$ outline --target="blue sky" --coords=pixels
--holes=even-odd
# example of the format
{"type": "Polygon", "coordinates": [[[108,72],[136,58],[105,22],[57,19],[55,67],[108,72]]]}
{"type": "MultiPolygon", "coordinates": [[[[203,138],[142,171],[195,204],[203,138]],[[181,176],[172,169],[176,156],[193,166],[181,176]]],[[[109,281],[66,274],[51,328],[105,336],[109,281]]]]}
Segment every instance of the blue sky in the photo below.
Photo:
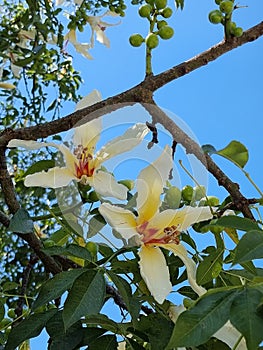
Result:
{"type": "MultiPolygon", "coordinates": [[[[262,130],[263,92],[262,88],[263,74],[263,37],[256,41],[245,45],[226,54],[215,61],[167,85],[155,93],[155,98],[159,105],[180,118],[194,135],[200,144],[211,144],[217,149],[224,148],[231,140],[237,140],[241,142],[248,148],[250,156],[246,169],[259,187],[263,189],[263,181],[261,172],[262,152],[262,130]]],[[[82,95],[87,95],[92,89],[98,89],[102,94],[103,98],[107,98],[123,91],[142,81],[144,77],[144,46],[137,48],[131,47],[127,38],[136,31],[146,36],[148,29],[146,20],[137,16],[137,6],[129,6],[126,16],[121,19],[121,24],[115,27],[107,28],[106,33],[111,42],[111,48],[107,48],[96,42],[95,47],[91,52],[95,60],[89,61],[82,57],[75,55],[75,68],[81,71],[85,82],[81,90],[82,95]]],[[[212,0],[207,1],[185,0],[185,9],[176,11],[169,23],[173,25],[175,32],[173,39],[161,42],[160,46],[153,52],[153,65],[154,73],[159,73],[196,55],[222,40],[223,36],[223,27],[219,25],[212,25],[208,20],[208,13],[217,7],[212,0]]],[[[261,21],[263,12],[263,0],[244,0],[238,3],[249,7],[236,10],[233,20],[245,30],[261,21]]],[[[258,196],[257,192],[252,187],[241,172],[224,160],[217,156],[213,158],[233,180],[241,184],[241,191],[249,197],[258,196]]],[[[224,189],[219,190],[215,180],[210,177],[208,184],[208,194],[218,196],[222,199],[227,195],[224,189]]],[[[33,350],[45,349],[45,339],[40,338],[31,342],[33,350]]],[[[68,104],[60,115],[65,115],[73,111],[74,105],[68,104]]],[[[180,180],[182,186],[192,181],[182,174],[180,180]]],[[[123,121],[132,122],[133,111],[126,114],[123,121]]],[[[87,29],[80,37],[84,41],[88,41],[90,34],[87,29]]],[[[136,113],[136,118],[144,120],[147,116],[143,113],[136,113]]],[[[167,142],[168,138],[167,133],[162,140],[161,145],[167,142]]],[[[116,124],[122,116],[118,114],[115,118],[116,124]]],[[[178,156],[183,157],[181,150],[178,156]]],[[[174,8],[172,1],[169,5],[174,8]]],[[[157,147],[157,153],[161,149],[157,147]]],[[[111,137],[110,132],[107,137],[111,137]]]]}

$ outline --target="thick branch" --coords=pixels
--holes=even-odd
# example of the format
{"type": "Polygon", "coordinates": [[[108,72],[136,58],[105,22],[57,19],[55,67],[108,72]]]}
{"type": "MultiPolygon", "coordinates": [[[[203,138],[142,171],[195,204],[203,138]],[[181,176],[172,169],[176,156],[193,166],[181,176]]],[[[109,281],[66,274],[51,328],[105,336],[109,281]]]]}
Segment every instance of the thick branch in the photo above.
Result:
{"type": "Polygon", "coordinates": [[[260,23],[244,32],[242,36],[238,38],[233,38],[222,42],[216,45],[204,52],[170,69],[155,76],[150,76],[145,79],[144,83],[144,87],[152,91],[156,91],[156,90],[170,82],[179,78],[215,60],[219,57],[228,52],[246,43],[254,41],[263,35],[263,22],[260,23]]]}
{"type": "Polygon", "coordinates": [[[147,111],[148,110],[152,117],[154,123],[159,123],[165,127],[171,134],[173,138],[176,142],[181,144],[185,149],[187,153],[194,154],[208,170],[217,180],[220,186],[223,186],[228,192],[231,196],[234,204],[238,210],[242,212],[244,216],[253,220],[254,220],[253,214],[249,208],[249,202],[240,192],[238,184],[234,183],[213,161],[209,155],[205,155],[199,145],[193,140],[181,129],[177,126],[175,122],[168,117],[157,105],[151,104],[143,104],[147,111]]]}
{"type": "Polygon", "coordinates": [[[0,134],[0,147],[5,146],[10,140],[15,138],[19,139],[30,140],[42,138],[71,129],[77,123],[83,119],[87,122],[99,117],[105,115],[125,106],[132,105],[137,102],[141,102],[150,103],[152,97],[152,93],[164,85],[205,65],[226,53],[244,44],[255,40],[263,35],[263,21],[255,26],[249,29],[239,38],[234,38],[226,42],[225,41],[216,45],[208,50],[191,59],[155,76],[147,76],[144,81],[132,88],[124,92],[97,103],[93,105],[77,111],[63,118],[53,121],[26,128],[22,128],[14,130],[8,129],[0,134]]]}

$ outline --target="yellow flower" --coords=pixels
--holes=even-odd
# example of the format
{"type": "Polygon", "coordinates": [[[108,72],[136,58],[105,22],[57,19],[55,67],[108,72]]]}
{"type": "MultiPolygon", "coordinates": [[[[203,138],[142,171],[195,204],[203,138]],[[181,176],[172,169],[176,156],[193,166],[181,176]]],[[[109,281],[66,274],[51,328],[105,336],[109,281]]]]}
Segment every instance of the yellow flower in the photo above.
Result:
{"type": "Polygon", "coordinates": [[[129,210],[116,206],[104,203],[100,206],[99,210],[106,220],[113,228],[119,232],[124,239],[129,239],[133,237],[135,241],[140,248],[139,255],[140,259],[139,263],[141,275],[154,298],[157,302],[161,304],[172,290],[169,273],[165,258],[160,248],[164,248],[170,251],[179,257],[186,266],[189,282],[194,291],[200,296],[206,290],[196,283],[196,266],[193,260],[188,256],[185,248],[180,242],[180,232],[185,230],[194,223],[210,219],[213,217],[209,207],[193,207],[187,206],[179,210],[174,210],[170,209],[160,212],[160,197],[172,166],[172,158],[170,149],[168,145],[158,159],[150,165],[142,170],[138,177],[137,184],[137,208],[138,216],[136,216],[129,210]]]}
{"type": "MultiPolygon", "coordinates": [[[[31,150],[37,149],[48,146],[54,147],[60,150],[64,157],[65,163],[65,167],[55,167],[50,169],[46,172],[44,171],[26,176],[25,181],[25,186],[31,187],[36,186],[48,188],[57,188],[66,186],[73,180],[92,186],[96,192],[104,196],[111,196],[120,199],[126,199],[127,193],[127,187],[118,183],[110,173],[101,170],[101,164],[114,156],[130,150],[139,144],[148,132],[148,127],[144,124],[137,124],[130,128],[122,135],[110,141],[95,154],[95,147],[99,139],[102,127],[101,119],[95,119],[74,129],[73,143],[74,147],[73,151],[64,145],[59,145],[52,142],[47,143],[34,141],[29,141],[14,139],[9,142],[8,147],[22,147],[31,150]]],[[[88,105],[96,103],[101,99],[99,92],[95,90],[78,103],[77,108],[82,108],[88,105]]]]}

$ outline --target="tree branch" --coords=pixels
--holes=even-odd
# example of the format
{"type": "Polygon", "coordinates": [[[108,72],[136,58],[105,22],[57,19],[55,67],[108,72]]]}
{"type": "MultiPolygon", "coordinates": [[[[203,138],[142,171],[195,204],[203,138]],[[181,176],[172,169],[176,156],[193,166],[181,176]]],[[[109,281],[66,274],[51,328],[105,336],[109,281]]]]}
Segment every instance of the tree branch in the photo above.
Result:
{"type": "Polygon", "coordinates": [[[80,121],[87,122],[104,115],[108,114],[125,106],[129,106],[139,102],[151,103],[152,97],[152,93],[161,87],[174,80],[189,73],[194,70],[199,68],[218,58],[227,52],[242,45],[255,40],[263,35],[263,22],[260,23],[244,32],[240,38],[234,38],[228,41],[224,41],[218,44],[206,51],[196,56],[191,59],[155,76],[148,76],[139,84],[124,92],[90,106],[77,111],[63,118],[34,126],[14,130],[10,129],[4,130],[0,135],[0,146],[6,146],[8,142],[12,139],[34,140],[47,137],[54,134],[69,130],[80,121]]]}
{"type": "Polygon", "coordinates": [[[213,161],[210,156],[204,153],[199,145],[192,139],[181,129],[179,128],[173,120],[168,117],[166,113],[157,105],[152,103],[153,104],[142,104],[145,108],[151,115],[153,119],[153,123],[159,123],[165,127],[171,134],[175,142],[180,143],[185,149],[187,153],[194,154],[214,177],[217,179],[219,185],[224,187],[232,197],[233,202],[237,209],[241,211],[245,217],[255,220],[249,206],[249,202],[240,192],[238,184],[234,183],[213,161]]]}
{"type": "Polygon", "coordinates": [[[143,83],[144,87],[152,91],[155,91],[168,83],[181,77],[215,60],[219,57],[228,52],[246,43],[254,41],[263,35],[263,22],[260,23],[251,28],[244,32],[242,36],[238,38],[234,37],[225,41],[225,40],[218,44],[212,47],[206,51],[170,69],[155,76],[151,76],[147,77],[143,83]]]}

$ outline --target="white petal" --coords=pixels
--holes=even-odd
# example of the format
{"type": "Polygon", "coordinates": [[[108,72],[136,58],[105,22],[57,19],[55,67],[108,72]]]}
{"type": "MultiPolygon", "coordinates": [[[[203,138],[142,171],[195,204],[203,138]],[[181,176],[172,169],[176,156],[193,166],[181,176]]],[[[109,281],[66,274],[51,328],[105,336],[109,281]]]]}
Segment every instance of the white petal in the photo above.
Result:
{"type": "MultiPolygon", "coordinates": [[[[6,146],[11,148],[14,147],[21,147],[30,150],[35,150],[39,149],[43,147],[46,147],[50,145],[50,143],[40,142],[29,140],[30,141],[26,140],[14,139],[10,141],[9,141],[8,145],[6,146]]],[[[52,145],[53,147],[53,144],[52,145]]]]}
{"type": "Polygon", "coordinates": [[[121,200],[125,200],[127,197],[127,191],[128,191],[127,187],[121,184],[118,184],[114,178],[111,174],[103,171],[99,171],[93,175],[93,179],[92,181],[95,191],[104,196],[114,197],[121,200]]]}
{"type": "Polygon", "coordinates": [[[76,105],[75,110],[83,109],[84,108],[92,105],[96,103],[101,101],[102,99],[101,93],[97,90],[95,88],[92,92],[82,98],[76,105]]]}
{"type": "Polygon", "coordinates": [[[99,211],[102,216],[103,216],[110,226],[120,233],[123,238],[128,240],[129,239],[134,236],[139,236],[136,230],[136,219],[133,213],[130,211],[126,209],[108,204],[109,203],[104,203],[99,207],[99,211]]]}
{"type": "Polygon", "coordinates": [[[97,41],[109,48],[110,46],[110,42],[106,35],[105,36],[105,32],[98,27],[97,26],[95,30],[96,34],[96,37],[97,41]]]}
{"type": "Polygon", "coordinates": [[[81,145],[88,148],[89,152],[93,154],[94,154],[94,150],[95,146],[99,139],[102,127],[102,122],[101,118],[97,118],[74,129],[74,133],[73,142],[75,146],[81,145]]]}
{"type": "Polygon", "coordinates": [[[141,275],[145,282],[150,292],[156,301],[160,304],[162,304],[167,296],[172,290],[172,286],[170,280],[169,270],[167,266],[165,258],[161,250],[157,247],[142,246],[141,250],[139,252],[140,262],[139,260],[140,271],[141,275]]]}
{"type": "Polygon", "coordinates": [[[172,160],[171,151],[170,147],[166,146],[163,152],[156,161],[155,161],[141,171],[138,177],[137,184],[138,197],[137,198],[137,205],[139,216],[139,223],[144,223],[142,222],[149,221],[156,213],[160,205],[160,196],[163,190],[164,185],[168,178],[170,171],[172,167],[172,160]]]}
{"type": "Polygon", "coordinates": [[[175,219],[178,224],[179,224],[178,228],[181,232],[185,230],[195,223],[201,222],[202,221],[209,220],[213,218],[210,207],[195,207],[187,206],[182,209],[178,211],[175,219]]]}
{"type": "Polygon", "coordinates": [[[96,157],[98,158],[102,158],[104,161],[112,157],[130,150],[137,146],[143,139],[147,134],[149,130],[145,124],[139,123],[126,130],[124,134],[116,138],[109,142],[98,151],[96,157]]]}
{"type": "Polygon", "coordinates": [[[57,188],[67,186],[74,177],[74,175],[66,168],[62,168],[54,167],[46,172],[44,171],[26,176],[25,181],[25,186],[30,187],[57,188]]]}
{"type": "MultiPolygon", "coordinates": [[[[216,332],[213,336],[214,337],[220,340],[225,343],[232,349],[237,342],[241,335],[232,324],[228,321],[225,325],[216,332]]],[[[238,350],[247,350],[247,349],[244,337],[239,344],[235,349],[238,350]]]]}
{"type": "Polygon", "coordinates": [[[171,251],[181,259],[185,266],[186,267],[188,279],[189,283],[194,291],[200,296],[206,293],[206,289],[198,285],[196,281],[196,265],[194,261],[189,257],[188,256],[187,251],[183,245],[181,244],[178,245],[174,244],[160,244],[160,246],[166,249],[171,251]]]}

